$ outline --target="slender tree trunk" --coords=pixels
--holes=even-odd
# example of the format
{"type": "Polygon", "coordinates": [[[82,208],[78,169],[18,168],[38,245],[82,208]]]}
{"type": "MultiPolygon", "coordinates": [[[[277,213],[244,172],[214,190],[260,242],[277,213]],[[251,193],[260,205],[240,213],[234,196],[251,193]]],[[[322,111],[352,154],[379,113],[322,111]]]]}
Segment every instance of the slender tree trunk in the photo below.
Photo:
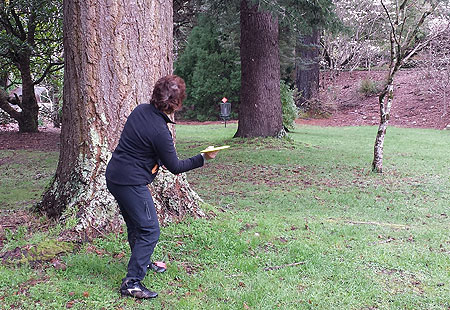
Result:
{"type": "MultiPolygon", "coordinates": [[[[75,230],[89,236],[103,230],[115,229],[120,222],[115,201],[106,189],[104,173],[111,154],[118,142],[120,133],[128,115],[137,104],[149,102],[153,86],[157,79],[172,72],[172,1],[158,1],[146,0],[137,2],[129,0],[114,3],[107,0],[64,0],[64,40],[65,68],[62,129],[61,134],[61,148],[59,162],[55,177],[38,208],[52,217],[57,217],[72,225],[75,230]]],[[[190,188],[183,175],[177,177],[167,172],[161,172],[152,189],[157,208],[163,216],[164,220],[171,220],[170,215],[190,213],[200,215],[202,211],[197,211],[199,198],[190,188]],[[164,194],[167,190],[174,195],[169,202],[164,194]],[[165,211],[167,204],[172,208],[165,211]]]]}
{"type": "Polygon", "coordinates": [[[380,113],[380,122],[377,133],[374,148],[374,157],[372,165],[372,170],[378,173],[382,173],[383,167],[383,152],[384,140],[390,116],[390,112],[393,100],[393,93],[394,89],[393,80],[386,85],[385,88],[379,97],[380,113]]]}
{"type": "Polygon", "coordinates": [[[241,100],[239,110],[239,122],[237,131],[234,137],[278,136],[283,133],[282,116],[280,93],[280,67],[278,37],[278,20],[270,12],[258,11],[258,5],[253,5],[249,0],[241,0],[241,15],[240,19],[241,27],[241,47],[240,51],[241,59],[241,100]]]}
{"type": "Polygon", "coordinates": [[[319,89],[319,63],[320,49],[319,51],[320,34],[319,30],[315,28],[311,34],[305,35],[300,35],[297,43],[296,50],[296,85],[301,95],[299,105],[313,98],[317,98],[319,89]]]}
{"type": "Polygon", "coordinates": [[[380,122],[374,146],[374,156],[372,164],[372,170],[377,173],[383,173],[383,154],[384,140],[390,116],[390,112],[394,96],[394,78],[396,74],[401,67],[402,60],[400,47],[395,42],[393,34],[390,32],[390,40],[391,50],[389,70],[383,90],[379,95],[380,117],[380,122]]]}

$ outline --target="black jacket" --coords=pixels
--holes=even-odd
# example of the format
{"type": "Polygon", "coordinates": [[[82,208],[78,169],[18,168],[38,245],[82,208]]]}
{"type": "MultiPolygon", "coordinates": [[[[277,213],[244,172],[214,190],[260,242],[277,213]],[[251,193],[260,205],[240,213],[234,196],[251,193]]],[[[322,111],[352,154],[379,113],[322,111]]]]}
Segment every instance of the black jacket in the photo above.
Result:
{"type": "Polygon", "coordinates": [[[172,137],[166,123],[173,123],[166,114],[160,111],[153,104],[141,104],[135,108],[129,116],[123,129],[118,145],[113,153],[106,170],[106,177],[108,181],[120,185],[140,185],[151,184],[157,173],[157,168],[152,174],[152,169],[157,165],[163,164],[169,171],[175,174],[185,172],[203,166],[204,162],[203,156],[200,154],[185,160],[178,160],[172,137]]]}

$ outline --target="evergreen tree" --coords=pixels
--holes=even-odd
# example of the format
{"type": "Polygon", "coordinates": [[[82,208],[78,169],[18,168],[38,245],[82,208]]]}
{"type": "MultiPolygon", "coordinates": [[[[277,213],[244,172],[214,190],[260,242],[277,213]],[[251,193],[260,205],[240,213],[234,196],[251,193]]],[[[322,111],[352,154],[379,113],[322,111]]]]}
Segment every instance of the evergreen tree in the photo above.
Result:
{"type": "Polygon", "coordinates": [[[187,87],[187,98],[184,103],[184,108],[180,116],[185,118],[194,119],[202,121],[210,119],[217,119],[219,115],[219,103],[222,98],[227,97],[233,104],[233,108],[239,101],[240,79],[240,72],[239,53],[233,40],[233,37],[227,33],[210,17],[204,15],[199,18],[198,26],[194,27],[188,39],[187,46],[175,63],[175,74],[180,76],[185,80],[187,87]]]}

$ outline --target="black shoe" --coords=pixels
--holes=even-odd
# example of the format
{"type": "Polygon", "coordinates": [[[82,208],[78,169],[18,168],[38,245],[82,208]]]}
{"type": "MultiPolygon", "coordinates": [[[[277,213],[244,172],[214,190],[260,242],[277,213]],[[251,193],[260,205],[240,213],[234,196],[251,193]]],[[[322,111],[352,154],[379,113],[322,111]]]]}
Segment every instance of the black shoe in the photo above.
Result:
{"type": "Polygon", "coordinates": [[[159,262],[152,263],[148,266],[148,269],[150,269],[158,273],[162,273],[165,272],[167,268],[166,267],[165,263],[159,262]]]}
{"type": "Polygon", "coordinates": [[[154,298],[158,296],[158,294],[147,289],[140,281],[127,280],[122,283],[122,284],[120,288],[120,292],[122,296],[129,296],[141,299],[147,299],[154,298]]]}

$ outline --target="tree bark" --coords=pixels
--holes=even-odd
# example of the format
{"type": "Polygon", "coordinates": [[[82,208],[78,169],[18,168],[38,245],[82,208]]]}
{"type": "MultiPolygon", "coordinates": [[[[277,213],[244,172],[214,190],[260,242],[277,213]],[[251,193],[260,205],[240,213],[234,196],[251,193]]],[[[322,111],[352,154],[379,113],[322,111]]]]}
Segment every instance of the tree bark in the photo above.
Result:
{"type": "MultiPolygon", "coordinates": [[[[34,84],[31,75],[30,56],[28,51],[25,51],[17,57],[17,61],[16,63],[21,75],[22,83],[22,93],[21,97],[17,96],[13,100],[8,99],[8,96],[5,92],[0,99],[0,108],[4,110],[11,117],[17,121],[19,126],[19,132],[38,132],[38,116],[39,108],[34,89],[34,84]],[[18,111],[11,106],[10,102],[16,105],[21,109],[18,111]]],[[[1,81],[4,82],[6,85],[6,81],[1,81]]]]}
{"type": "Polygon", "coordinates": [[[302,104],[307,101],[313,98],[317,98],[319,89],[319,60],[320,52],[319,48],[320,34],[319,30],[315,28],[311,34],[300,35],[296,48],[296,86],[301,95],[298,104],[302,104]]]}
{"type": "Polygon", "coordinates": [[[380,115],[380,122],[377,133],[374,148],[374,157],[372,165],[372,169],[374,172],[381,173],[383,172],[383,150],[384,140],[390,116],[390,112],[393,100],[394,86],[392,79],[385,87],[384,91],[379,95],[380,115]]]}
{"type": "Polygon", "coordinates": [[[241,100],[239,110],[239,123],[235,137],[279,136],[283,134],[282,115],[280,93],[280,67],[278,37],[278,20],[270,12],[260,11],[257,5],[253,5],[249,0],[241,0],[240,18],[241,30],[241,47],[240,51],[241,61],[241,100]]]}
{"type": "MultiPolygon", "coordinates": [[[[65,66],[62,125],[61,134],[61,150],[56,174],[38,209],[52,217],[59,218],[76,231],[89,236],[101,231],[115,229],[121,223],[115,201],[106,189],[104,173],[111,154],[118,142],[120,133],[128,115],[137,104],[149,102],[154,84],[157,79],[172,72],[172,1],[132,1],[112,2],[105,0],[64,0],[64,44],[65,66]]],[[[191,213],[198,215],[198,197],[190,188],[184,176],[175,176],[167,172],[161,172],[151,189],[157,208],[164,216],[164,220],[168,221],[172,219],[169,215],[191,213]],[[175,196],[168,202],[164,193],[168,191],[175,196]],[[167,205],[178,212],[165,211],[167,205]],[[189,210],[181,209],[189,206],[189,210]]]]}
{"type": "Polygon", "coordinates": [[[22,84],[22,97],[19,105],[22,110],[20,113],[20,117],[16,119],[19,125],[19,132],[38,132],[38,118],[39,108],[36,97],[34,87],[34,83],[31,74],[31,66],[30,62],[31,52],[26,51],[20,58],[19,56],[18,67],[21,74],[22,84]]]}
{"type": "Polygon", "coordinates": [[[8,73],[4,72],[5,73],[0,73],[0,88],[4,88],[2,89],[6,90],[8,82],[8,73]]]}

